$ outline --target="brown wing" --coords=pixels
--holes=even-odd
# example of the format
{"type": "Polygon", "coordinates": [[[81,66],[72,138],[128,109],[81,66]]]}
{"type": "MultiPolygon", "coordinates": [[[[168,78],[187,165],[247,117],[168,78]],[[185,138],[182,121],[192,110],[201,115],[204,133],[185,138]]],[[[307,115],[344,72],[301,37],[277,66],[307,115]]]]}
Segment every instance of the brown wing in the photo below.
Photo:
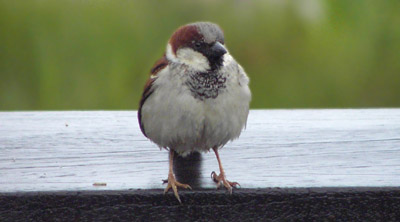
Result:
{"type": "Polygon", "coordinates": [[[145,85],[141,100],[140,101],[138,112],[138,119],[141,131],[147,138],[142,120],[142,107],[151,94],[154,92],[155,88],[153,84],[156,79],[157,79],[156,75],[163,69],[168,65],[168,59],[167,61],[165,54],[163,57],[156,62],[151,70],[151,76],[147,81],[145,85]]]}

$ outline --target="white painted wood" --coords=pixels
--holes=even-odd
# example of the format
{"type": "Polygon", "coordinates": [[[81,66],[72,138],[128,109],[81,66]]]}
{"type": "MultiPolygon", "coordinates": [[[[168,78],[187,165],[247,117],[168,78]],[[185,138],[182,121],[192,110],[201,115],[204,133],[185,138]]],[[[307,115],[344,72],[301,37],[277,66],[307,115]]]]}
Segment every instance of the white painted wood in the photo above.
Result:
{"type": "MultiPolygon", "coordinates": [[[[369,186],[400,186],[400,109],[352,109],[318,110],[251,110],[247,127],[239,139],[226,145],[220,153],[229,180],[240,182],[243,188],[272,187],[369,186]]],[[[138,189],[163,188],[161,180],[166,178],[168,170],[167,151],[161,151],[144,137],[139,129],[135,111],[68,111],[64,112],[0,112],[0,192],[73,190],[138,189]],[[92,186],[97,182],[101,186],[92,186]]],[[[218,165],[213,153],[203,154],[199,169],[201,187],[209,188],[215,186],[210,177],[211,171],[218,171],[218,165]]]]}

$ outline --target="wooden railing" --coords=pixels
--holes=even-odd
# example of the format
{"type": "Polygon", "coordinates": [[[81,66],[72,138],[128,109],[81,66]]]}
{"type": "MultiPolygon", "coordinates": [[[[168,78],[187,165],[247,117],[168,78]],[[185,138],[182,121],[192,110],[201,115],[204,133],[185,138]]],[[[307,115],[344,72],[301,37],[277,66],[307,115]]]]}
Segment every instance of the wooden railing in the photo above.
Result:
{"type": "Polygon", "coordinates": [[[223,189],[217,191],[210,175],[212,171],[218,171],[218,165],[213,153],[195,154],[186,159],[178,158],[174,167],[177,179],[192,186],[192,191],[179,190],[183,205],[177,202],[171,193],[164,196],[162,180],[167,178],[168,166],[168,153],[146,139],[139,130],[135,111],[76,111],[54,112],[0,112],[0,221],[50,220],[54,218],[69,221],[85,219],[91,221],[119,219],[157,220],[170,219],[204,220],[213,219],[241,220],[248,219],[261,220],[352,221],[356,220],[391,221],[400,220],[400,109],[336,109],[318,110],[251,110],[246,128],[239,139],[228,144],[219,152],[229,180],[238,182],[242,185],[230,195],[223,189]]]}

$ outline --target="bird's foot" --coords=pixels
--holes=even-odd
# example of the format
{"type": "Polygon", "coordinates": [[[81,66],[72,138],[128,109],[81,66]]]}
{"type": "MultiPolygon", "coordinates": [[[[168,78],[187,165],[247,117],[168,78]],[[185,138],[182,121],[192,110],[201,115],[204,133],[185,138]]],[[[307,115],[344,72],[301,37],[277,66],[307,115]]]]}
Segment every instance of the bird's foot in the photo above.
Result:
{"type": "Polygon", "coordinates": [[[218,189],[221,185],[222,184],[227,188],[230,194],[232,194],[232,187],[236,188],[241,185],[240,184],[236,182],[231,182],[227,180],[224,173],[220,173],[218,176],[214,171],[211,174],[211,178],[213,179],[216,184],[217,182],[217,187],[218,189]]]}
{"type": "Polygon", "coordinates": [[[175,196],[180,203],[182,203],[179,196],[178,192],[177,187],[181,187],[187,189],[193,189],[187,184],[183,184],[179,182],[176,180],[174,175],[173,174],[169,174],[167,180],[164,180],[164,183],[168,183],[166,189],[165,187],[164,194],[165,194],[172,188],[173,191],[175,196]]]}

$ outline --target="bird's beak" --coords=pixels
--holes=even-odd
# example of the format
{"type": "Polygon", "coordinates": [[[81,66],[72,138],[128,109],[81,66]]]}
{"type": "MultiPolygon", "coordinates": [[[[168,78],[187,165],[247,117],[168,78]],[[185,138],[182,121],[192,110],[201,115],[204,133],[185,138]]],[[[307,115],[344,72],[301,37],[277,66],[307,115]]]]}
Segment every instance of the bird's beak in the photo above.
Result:
{"type": "Polygon", "coordinates": [[[223,45],[219,42],[217,42],[211,47],[212,55],[215,55],[216,57],[220,57],[226,53],[227,53],[227,51],[223,45]]]}

